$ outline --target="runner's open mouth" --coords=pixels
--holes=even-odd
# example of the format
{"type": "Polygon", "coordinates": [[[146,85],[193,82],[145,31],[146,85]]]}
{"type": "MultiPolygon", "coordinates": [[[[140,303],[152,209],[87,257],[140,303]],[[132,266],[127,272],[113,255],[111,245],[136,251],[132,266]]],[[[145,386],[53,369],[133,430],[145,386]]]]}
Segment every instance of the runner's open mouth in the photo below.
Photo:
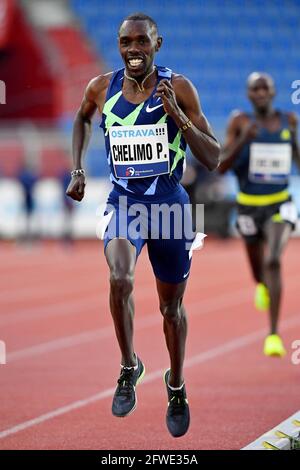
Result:
{"type": "Polygon", "coordinates": [[[131,69],[135,69],[142,68],[140,67],[144,64],[144,60],[141,58],[132,58],[128,59],[127,63],[131,69]]]}

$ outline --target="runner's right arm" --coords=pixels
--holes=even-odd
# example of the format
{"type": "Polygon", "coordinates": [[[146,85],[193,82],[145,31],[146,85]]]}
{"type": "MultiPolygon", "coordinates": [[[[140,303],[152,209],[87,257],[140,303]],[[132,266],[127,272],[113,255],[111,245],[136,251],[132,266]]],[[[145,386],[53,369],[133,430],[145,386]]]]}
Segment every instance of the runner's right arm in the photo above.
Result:
{"type": "MultiPolygon", "coordinates": [[[[73,162],[73,169],[78,169],[82,168],[84,154],[85,154],[90,139],[92,128],[92,119],[98,107],[99,112],[102,113],[105,100],[106,92],[108,86],[110,73],[95,78],[89,83],[85,91],[84,96],[79,109],[76,114],[73,126],[72,148],[73,162]]],[[[73,176],[72,178],[66,192],[66,194],[74,200],[80,201],[84,198],[85,179],[84,175],[73,176]]]]}
{"type": "Polygon", "coordinates": [[[221,174],[225,173],[227,170],[231,168],[234,162],[241,150],[248,140],[254,138],[257,132],[257,124],[249,120],[249,118],[243,113],[239,112],[234,114],[231,118],[227,129],[226,136],[225,144],[221,153],[221,162],[218,169],[221,174]]]}

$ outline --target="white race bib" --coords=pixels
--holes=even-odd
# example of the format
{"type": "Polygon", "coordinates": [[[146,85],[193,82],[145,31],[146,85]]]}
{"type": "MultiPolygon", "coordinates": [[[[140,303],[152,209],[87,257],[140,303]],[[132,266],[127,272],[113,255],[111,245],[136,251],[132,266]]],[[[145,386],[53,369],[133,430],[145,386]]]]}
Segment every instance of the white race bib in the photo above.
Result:
{"type": "Polygon", "coordinates": [[[290,143],[252,143],[250,146],[249,179],[254,182],[263,183],[281,184],[287,182],[291,170],[292,152],[292,148],[290,143]]]}
{"type": "Polygon", "coordinates": [[[168,135],[167,124],[154,124],[152,125],[116,126],[111,126],[109,130],[110,148],[110,153],[115,172],[116,178],[144,178],[169,173],[170,169],[168,135]]]}
{"type": "Polygon", "coordinates": [[[241,214],[243,215],[238,215],[237,221],[239,230],[242,235],[248,236],[257,234],[258,231],[255,222],[251,216],[245,215],[241,214]]]}

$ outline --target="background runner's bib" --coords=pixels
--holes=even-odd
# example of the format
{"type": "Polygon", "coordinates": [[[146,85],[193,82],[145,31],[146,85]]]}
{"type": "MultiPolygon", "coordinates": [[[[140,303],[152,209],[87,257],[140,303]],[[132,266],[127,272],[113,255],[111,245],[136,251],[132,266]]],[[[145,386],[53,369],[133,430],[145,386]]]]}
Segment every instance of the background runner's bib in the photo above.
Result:
{"type": "Polygon", "coordinates": [[[257,123],[258,129],[256,136],[248,142],[246,142],[238,154],[233,166],[234,172],[238,178],[239,188],[241,192],[249,195],[269,195],[284,191],[288,188],[290,160],[288,155],[291,151],[293,140],[292,134],[290,130],[289,114],[279,111],[275,111],[280,122],[280,125],[276,131],[271,131],[261,125],[255,114],[248,114],[248,118],[257,123]],[[269,167],[262,169],[262,164],[266,165],[275,158],[275,172],[274,169],[274,163],[269,167]],[[283,156],[283,162],[277,160],[278,150],[283,156]],[[259,160],[262,155],[262,161],[259,160]],[[255,156],[255,148],[256,150],[256,159],[255,156]]]}
{"type": "Polygon", "coordinates": [[[109,128],[110,153],[115,172],[116,178],[144,178],[162,175],[170,172],[170,163],[167,124],[152,124],[148,125],[120,126],[113,126],[109,128]]]}
{"type": "Polygon", "coordinates": [[[249,177],[250,181],[265,183],[276,183],[281,184],[287,181],[291,170],[292,148],[290,143],[251,143],[250,148],[249,177]]]}

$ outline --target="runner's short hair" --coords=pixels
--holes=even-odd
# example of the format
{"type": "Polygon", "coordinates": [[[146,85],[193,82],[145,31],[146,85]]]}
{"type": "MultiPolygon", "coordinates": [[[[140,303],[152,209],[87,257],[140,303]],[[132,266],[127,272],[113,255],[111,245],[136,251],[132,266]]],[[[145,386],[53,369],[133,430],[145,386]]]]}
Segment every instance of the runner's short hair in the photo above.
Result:
{"type": "Polygon", "coordinates": [[[125,21],[146,21],[151,25],[157,34],[158,30],[157,24],[154,19],[147,15],[143,13],[139,12],[128,15],[126,18],[125,17],[122,21],[119,27],[119,32],[122,25],[125,21]]]}

